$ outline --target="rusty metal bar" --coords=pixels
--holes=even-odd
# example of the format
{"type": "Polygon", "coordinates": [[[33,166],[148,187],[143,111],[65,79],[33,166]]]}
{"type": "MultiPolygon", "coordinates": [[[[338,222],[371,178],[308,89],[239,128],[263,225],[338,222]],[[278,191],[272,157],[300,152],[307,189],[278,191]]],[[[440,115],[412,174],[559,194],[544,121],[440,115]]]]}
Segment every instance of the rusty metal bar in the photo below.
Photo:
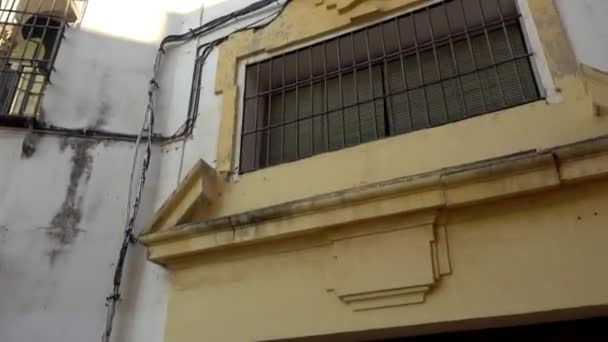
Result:
{"type": "MultiPolygon", "coordinates": [[[[515,55],[510,39],[505,21],[504,20],[504,14],[502,9],[501,0],[496,0],[499,16],[501,21],[501,25],[503,30],[510,55],[510,58],[513,58],[515,55]]],[[[513,64],[518,82],[521,91],[522,97],[522,101],[527,101],[525,92],[519,71],[517,65],[515,62],[513,64]]]]}
{"type": "MultiPolygon", "coordinates": [[[[438,79],[442,80],[441,70],[439,65],[439,61],[438,57],[437,50],[435,43],[435,33],[433,27],[432,20],[430,14],[430,9],[431,8],[427,7],[426,12],[428,27],[429,27],[432,49],[435,62],[435,66],[437,74],[438,79]]],[[[449,122],[448,111],[448,107],[446,98],[445,89],[442,81],[440,84],[442,95],[443,104],[445,112],[445,122],[449,122]]]]}
{"type": "MultiPolygon", "coordinates": [[[[515,106],[537,100],[526,96],[520,73],[528,71],[516,67],[519,60],[527,60],[532,53],[516,53],[510,41],[509,28],[520,24],[515,20],[520,14],[506,16],[499,6],[500,19],[487,18],[481,2],[477,0],[482,25],[471,24],[462,0],[451,0],[438,3],[368,27],[345,33],[317,44],[294,50],[296,70],[287,70],[287,55],[283,54],[278,60],[283,62],[282,84],[273,88],[272,80],[273,64],[270,65],[269,86],[267,90],[257,85],[258,92],[254,95],[245,92],[245,105],[251,105],[250,98],[266,97],[268,102],[265,126],[259,128],[257,112],[253,131],[242,130],[242,138],[267,132],[266,165],[261,159],[252,167],[259,168],[271,166],[270,153],[274,143],[271,138],[273,129],[281,129],[280,163],[286,161],[286,138],[290,141],[295,137],[295,159],[301,159],[310,156],[308,149],[300,151],[300,128],[311,121],[311,147],[312,155],[341,148],[364,141],[364,124],[371,125],[371,121],[362,122],[362,105],[372,104],[374,132],[372,139],[380,138],[378,118],[383,114],[385,135],[390,136],[398,133],[393,122],[394,109],[393,100],[403,97],[407,104],[408,115],[403,126],[410,125],[406,132],[458,120],[471,116],[464,86],[465,77],[474,75],[471,86],[483,112],[489,112],[487,100],[490,96],[481,81],[480,73],[490,69],[497,75],[497,87],[502,95],[498,102],[506,100],[498,67],[507,64],[515,64],[519,85],[522,90],[522,99],[515,106]],[[421,118],[427,122],[419,127],[414,127],[412,92],[421,90],[420,98],[417,94],[415,100],[425,100],[419,104],[425,112],[421,118]],[[497,60],[490,36],[501,30],[507,39],[509,54],[500,49],[497,60]],[[462,12],[463,28],[456,31],[450,20],[452,14],[447,8],[447,4],[454,4],[462,12]],[[278,93],[282,98],[281,122],[272,122],[272,100],[278,93]],[[302,101],[300,92],[308,85],[310,93],[310,115],[302,116],[300,105],[302,101]],[[362,85],[358,76],[368,68],[370,98],[363,99],[359,93],[362,85]],[[295,93],[296,109],[293,118],[288,120],[286,116],[286,99],[288,90],[295,93]],[[482,66],[473,50],[483,47],[483,39],[487,42],[490,62],[482,66]],[[448,92],[460,95],[461,111],[451,119],[450,112],[452,97],[448,98],[448,92]],[[411,20],[412,42],[403,42],[402,18],[411,20]],[[345,101],[345,77],[353,76],[353,80],[348,89],[354,87],[353,104],[350,97],[347,105],[345,101]],[[404,88],[396,91],[390,83],[389,72],[399,73],[404,88]],[[357,110],[357,129],[346,125],[346,111],[357,110]],[[432,121],[431,104],[440,100],[444,112],[436,117],[437,123],[432,121]],[[377,89],[373,71],[376,65],[383,66],[381,89],[377,89]],[[442,11],[448,26],[434,25],[434,11],[442,11]],[[310,57],[308,64],[309,71],[301,76],[300,67],[306,67],[300,59],[300,53],[308,53],[310,57]],[[389,33],[397,36],[398,52],[387,48],[389,33]],[[444,52],[449,53],[448,61],[453,65],[453,72],[443,71],[444,52]],[[340,115],[335,124],[335,136],[330,133],[330,115],[340,115]],[[317,128],[315,122],[321,120],[321,145],[317,146],[317,128]],[[397,33],[383,32],[390,22],[396,23],[397,33]],[[313,59],[322,63],[322,73],[315,73],[313,59]],[[380,36],[371,41],[372,28],[381,29],[380,36]],[[407,60],[412,59],[414,75],[408,75],[407,60]],[[389,63],[399,63],[400,71],[389,69],[389,63]],[[428,68],[438,76],[430,79],[425,74],[428,68]],[[296,132],[285,132],[288,125],[296,125],[296,132]],[[432,86],[441,86],[441,92],[429,92],[432,86]],[[466,58],[466,70],[458,63],[461,58],[466,58]],[[315,92],[317,82],[323,87],[320,95],[315,92]],[[335,57],[337,65],[335,69],[329,64],[335,57]],[[446,89],[450,80],[457,88],[446,89]],[[314,54],[316,47],[322,48],[323,53],[314,54]],[[419,82],[412,83],[410,77],[419,78],[419,82]],[[379,100],[384,102],[384,108],[377,106],[379,100]],[[366,58],[358,59],[358,54],[366,54],[366,58]],[[365,45],[359,40],[357,34],[361,34],[365,45]],[[466,44],[461,51],[456,44],[466,44]],[[347,53],[352,53],[352,66],[349,58],[347,53]],[[347,137],[353,137],[351,142],[347,144],[347,137]],[[341,132],[342,144],[338,143],[341,132]],[[352,46],[347,49],[348,41],[352,46]],[[358,135],[358,142],[353,136],[358,135]],[[320,114],[316,108],[321,107],[320,114]],[[333,85],[335,80],[337,89],[333,85]]],[[[257,62],[258,73],[261,64],[267,61],[257,62]]],[[[259,147],[255,146],[253,154],[257,154],[259,147]]],[[[256,112],[261,104],[256,100],[256,112]]],[[[246,115],[251,115],[253,111],[245,111],[246,115]]]]}
{"type": "MultiPolygon", "coordinates": [[[[446,81],[455,79],[459,77],[466,76],[494,68],[494,67],[510,63],[516,61],[529,59],[528,58],[534,54],[529,53],[528,54],[522,55],[513,60],[509,60],[498,63],[496,66],[492,65],[481,68],[465,73],[455,76],[432,82],[405,90],[399,91],[392,94],[385,94],[381,96],[376,96],[370,99],[363,101],[358,104],[348,105],[341,108],[344,109],[348,109],[361,104],[365,104],[384,99],[388,96],[393,95],[398,95],[405,94],[410,91],[421,89],[432,85],[439,84],[446,81]]],[[[319,117],[337,111],[333,110],[325,113],[314,114],[315,117],[319,117]]],[[[246,135],[252,134],[260,130],[264,130],[269,127],[262,127],[262,128],[252,131],[247,132],[246,135]]],[[[297,120],[286,121],[285,124],[295,123],[303,120],[295,119],[297,120]]],[[[280,124],[269,126],[272,128],[276,127],[280,127],[280,124]]],[[[535,100],[529,100],[527,103],[535,100]]]]}
{"type": "Polygon", "coordinates": [[[0,115],[13,115],[19,117],[35,118],[40,110],[43,95],[50,80],[51,73],[55,70],[54,64],[59,46],[63,37],[71,1],[67,1],[61,9],[57,0],[38,0],[38,4],[29,0],[23,1],[11,0],[0,3],[0,37],[8,37],[9,27],[12,27],[12,32],[3,45],[5,49],[0,57],[0,78],[7,80],[0,80],[2,85],[14,87],[14,91],[2,88],[3,94],[13,94],[9,97],[3,98],[0,107],[0,115]],[[17,40],[22,51],[17,52],[13,50],[17,40]],[[14,78],[18,74],[17,81],[13,83],[8,80],[14,78]]]}

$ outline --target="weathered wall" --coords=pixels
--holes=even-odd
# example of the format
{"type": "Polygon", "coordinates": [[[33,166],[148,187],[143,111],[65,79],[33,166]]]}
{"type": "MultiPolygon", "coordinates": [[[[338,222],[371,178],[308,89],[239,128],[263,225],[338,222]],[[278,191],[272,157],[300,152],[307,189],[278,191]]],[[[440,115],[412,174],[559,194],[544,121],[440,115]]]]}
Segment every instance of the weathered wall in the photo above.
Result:
{"type": "MultiPolygon", "coordinates": [[[[170,341],[195,341],[201,338],[222,341],[266,341],[343,333],[347,335],[320,340],[351,341],[370,337],[358,332],[404,335],[416,333],[450,329],[446,323],[465,322],[458,328],[473,328],[471,320],[487,318],[484,324],[502,324],[493,318],[513,317],[511,324],[557,318],[548,312],[559,312],[567,319],[606,311],[606,276],[595,271],[608,257],[599,241],[607,238],[602,203],[606,201],[606,157],[572,164],[547,153],[540,158],[556,167],[548,171],[535,164],[531,175],[519,169],[521,163],[506,156],[528,156],[586,140],[597,141],[608,133],[608,120],[594,110],[598,93],[590,91],[579,65],[585,54],[573,48],[554,0],[518,1],[525,6],[526,30],[539,41],[532,49],[546,81],[543,85],[551,94],[547,99],[440,127],[389,138],[242,175],[234,175],[236,143],[233,135],[239,126],[239,93],[242,88],[238,65],[254,55],[282,53],[297,44],[345,29],[421,2],[413,1],[294,1],[276,22],[261,31],[240,33],[220,48],[214,89],[204,88],[203,97],[210,97],[203,110],[220,111],[217,147],[217,160],[202,156],[221,173],[220,195],[176,227],[165,227],[144,237],[154,261],[169,265],[172,275],[166,339],[170,341]],[[411,181],[425,183],[425,177],[437,176],[428,193],[412,186],[402,198],[394,193],[352,201],[360,193],[411,181]],[[437,237],[425,239],[436,226],[445,227],[450,267],[442,269],[437,237]],[[563,176],[569,173],[581,175],[593,168],[600,182],[572,185],[563,176]],[[467,186],[452,185],[439,171],[459,169],[471,171],[459,180],[467,186]],[[438,209],[437,222],[416,223],[422,208],[438,209]],[[494,165],[504,161],[511,173],[499,181],[494,165]],[[491,201],[518,193],[518,199],[491,201]],[[476,170],[486,160],[489,169],[476,170]],[[543,187],[544,194],[529,195],[543,187]],[[362,307],[373,301],[376,308],[362,307]]],[[[183,174],[198,152],[186,146],[177,174],[183,174]]],[[[606,93],[606,74],[596,75],[601,92],[606,93]]],[[[175,174],[175,163],[163,163],[163,172],[175,174]]]]}
{"type": "MultiPolygon", "coordinates": [[[[321,234],[267,243],[256,247],[247,246],[209,253],[175,266],[172,284],[173,289],[168,314],[167,341],[191,342],[200,341],[202,335],[207,340],[232,342],[280,340],[318,335],[326,337],[305,341],[359,341],[367,338],[394,337],[506,324],[520,324],[553,319],[568,319],[607,312],[608,296],[605,290],[608,285],[608,276],[600,271],[608,258],[604,242],[608,237],[606,226],[606,209],[608,182],[570,187],[548,193],[447,211],[445,223],[451,273],[437,281],[422,303],[359,311],[339,300],[334,292],[326,290],[333,285],[331,263],[335,257],[339,262],[345,255],[339,253],[334,244],[325,243],[324,236],[334,234],[331,229],[321,234]],[[603,306],[603,311],[589,309],[603,306]]],[[[367,262],[396,254],[396,248],[386,248],[395,242],[381,238],[366,240],[365,245],[351,252],[365,251],[367,259],[352,259],[354,267],[350,276],[360,276],[363,282],[392,279],[391,274],[378,272],[365,268],[367,262]]],[[[391,269],[406,278],[416,278],[429,265],[408,261],[408,257],[416,255],[415,244],[408,244],[407,239],[415,239],[417,226],[400,230],[406,235],[402,264],[381,267],[382,272],[391,269]]],[[[394,227],[410,224],[411,217],[385,219],[392,223],[364,222],[343,229],[373,231],[379,224],[394,227]]]]}
{"type": "MultiPolygon", "coordinates": [[[[0,189],[0,284],[2,291],[0,301],[0,339],[4,341],[86,341],[100,338],[104,320],[104,298],[109,292],[125,219],[126,192],[133,145],[124,143],[101,143],[72,138],[40,137],[35,152],[30,158],[21,158],[22,133],[0,133],[2,162],[0,167],[3,177],[0,189]]],[[[156,322],[154,329],[138,330],[132,325],[122,332],[129,336],[133,333],[142,334],[152,342],[162,331],[163,314],[165,306],[162,295],[164,288],[164,272],[159,268],[143,262],[144,253],[141,247],[135,247],[132,257],[140,259],[128,267],[125,288],[135,287],[138,291],[129,291],[123,306],[136,304],[136,315],[119,317],[156,322]]],[[[145,215],[151,211],[147,204],[141,212],[145,215]]],[[[147,191],[148,196],[152,196],[154,191],[147,191]]],[[[156,177],[153,169],[150,177],[156,177]]]]}
{"type": "MultiPolygon", "coordinates": [[[[0,301],[0,341],[87,341],[100,339],[105,320],[105,296],[110,293],[114,268],[124,229],[129,174],[135,145],[127,142],[103,142],[64,137],[32,135],[20,130],[0,129],[0,285],[3,291],[0,301]],[[25,140],[29,156],[21,155],[25,140]]],[[[146,108],[148,85],[158,44],[166,34],[180,33],[254,1],[186,0],[168,2],[160,0],[89,0],[83,19],[67,32],[59,51],[54,72],[43,102],[43,119],[53,125],[70,128],[86,128],[133,134],[138,132],[146,108]]],[[[165,270],[145,260],[146,253],[143,247],[136,246],[130,252],[123,284],[124,288],[115,325],[116,341],[163,341],[167,290],[165,270]]],[[[212,92],[206,91],[203,96],[201,115],[193,137],[186,141],[155,147],[138,225],[147,223],[155,210],[194,162],[203,156],[211,164],[215,158],[220,102],[212,92]]],[[[197,41],[167,49],[159,79],[156,131],[166,135],[173,133],[185,120],[197,41]]],[[[214,52],[205,68],[203,84],[213,84],[218,56],[214,52]]],[[[227,33],[258,18],[254,16],[200,39],[204,42],[227,33]]]]}
{"type": "MultiPolygon", "coordinates": [[[[210,165],[215,166],[217,157],[218,133],[222,111],[222,103],[223,97],[215,94],[214,87],[217,72],[219,49],[215,49],[210,55],[203,69],[201,87],[199,117],[192,137],[184,142],[178,142],[164,145],[162,149],[161,177],[164,181],[159,184],[158,201],[156,205],[160,205],[175,188],[177,184],[199,159],[203,159],[210,165]]],[[[168,132],[172,133],[181,125],[187,113],[188,101],[194,61],[194,51],[197,44],[203,44],[230,33],[237,29],[259,20],[275,10],[274,5],[270,8],[260,11],[255,15],[251,15],[221,29],[211,32],[196,42],[187,43],[174,52],[169,51],[165,63],[166,67],[163,71],[161,77],[161,83],[165,85],[160,90],[161,97],[159,103],[161,111],[169,114],[161,118],[161,126],[168,132]]],[[[182,17],[184,29],[198,26],[201,21],[206,22],[244,7],[253,2],[252,0],[207,0],[203,14],[193,11],[182,17]]]]}
{"type": "MultiPolygon", "coordinates": [[[[0,128],[0,289],[0,340],[8,342],[25,341],[95,341],[100,339],[105,322],[105,298],[111,291],[114,268],[123,236],[130,171],[134,149],[134,143],[91,140],[43,135],[27,135],[25,131],[0,128]],[[28,143],[30,155],[22,156],[22,143],[28,143]]],[[[68,31],[60,49],[52,79],[43,103],[43,119],[53,125],[74,128],[91,128],[124,133],[137,133],[146,107],[148,83],[152,75],[152,65],[159,41],[166,33],[182,32],[181,17],[186,13],[201,9],[200,1],[181,1],[171,5],[164,1],[120,0],[90,0],[82,21],[68,31]]],[[[123,287],[123,299],[120,304],[114,332],[117,341],[162,341],[166,298],[165,273],[163,269],[145,261],[145,250],[137,245],[130,251],[123,287]]],[[[159,149],[155,148],[140,217],[143,223],[152,215],[160,162],[159,149]]],[[[180,66],[190,70],[191,62],[180,66]]]]}
{"type": "MultiPolygon", "coordinates": [[[[121,142],[98,142],[49,136],[28,136],[22,131],[2,129],[0,133],[0,269],[0,341],[88,341],[100,338],[105,316],[104,298],[110,291],[114,264],[122,237],[129,172],[133,150],[133,144],[121,142]],[[24,139],[33,148],[31,156],[21,156],[24,139]]],[[[44,119],[55,125],[69,127],[86,127],[129,133],[137,132],[145,109],[146,93],[158,41],[167,33],[182,32],[254,1],[182,0],[169,3],[161,0],[90,0],[83,21],[68,32],[59,52],[56,71],[44,101],[44,119]]],[[[203,74],[200,116],[192,139],[155,148],[140,223],[145,222],[195,162],[201,157],[214,166],[216,161],[220,122],[223,111],[223,97],[215,94],[216,67],[220,59],[216,50],[210,57],[203,74]]],[[[163,341],[166,297],[168,293],[165,270],[144,261],[144,248],[134,247],[125,274],[124,298],[116,327],[117,341],[163,341]]],[[[180,126],[185,117],[196,42],[169,50],[162,69],[158,122],[159,130],[167,135],[180,126]]],[[[577,140],[587,128],[593,135],[605,128],[585,112],[576,117],[566,115],[579,107],[585,96],[578,84],[557,110],[540,105],[532,120],[545,128],[548,116],[572,120],[562,122],[562,127],[568,127],[570,122],[583,123],[579,128],[572,126],[566,133],[568,141],[577,140]]],[[[516,111],[508,118],[497,115],[478,119],[479,127],[497,123],[511,129],[503,135],[518,138],[519,145],[508,150],[532,146],[546,146],[542,139],[555,136],[556,130],[543,130],[539,137],[521,140],[516,127],[510,125],[520,113],[516,111]]],[[[253,191],[235,201],[234,206],[221,208],[224,213],[251,207],[253,191]]],[[[273,184],[273,193],[258,204],[276,203],[295,196],[281,194],[281,187],[273,184]]],[[[322,184],[324,191],[351,186],[361,180],[356,176],[339,182],[331,178],[329,188],[322,184]]],[[[200,44],[259,18],[253,17],[200,39],[200,44]]],[[[467,124],[457,124],[455,129],[444,137],[458,137],[467,124]]],[[[254,186],[269,190],[260,172],[254,186]]],[[[295,191],[298,198],[320,190],[315,188],[295,191]]],[[[577,82],[567,77],[561,85],[564,89],[577,82]]],[[[196,309],[207,310],[211,305],[207,301],[196,309]]],[[[431,169],[435,164],[425,163],[420,169],[431,169]]],[[[559,74],[572,77],[572,68],[559,74]]],[[[346,162],[347,151],[336,163],[346,162]]],[[[306,177],[300,184],[313,183],[306,177]]],[[[281,166],[289,172],[295,166],[281,166]]],[[[506,150],[486,154],[490,157],[506,150]]],[[[187,321],[190,326],[199,322],[187,321]]]]}
{"type": "MultiPolygon", "coordinates": [[[[593,99],[580,75],[576,58],[561,22],[558,9],[552,0],[522,1],[530,14],[528,24],[538,33],[539,45],[534,48],[534,56],[544,56],[547,76],[554,84],[543,84],[548,90],[557,94],[556,98],[532,103],[427,130],[422,130],[369,143],[241,175],[223,184],[222,198],[195,215],[197,220],[231,214],[358,186],[471,162],[537,149],[544,149],[604,135],[608,130],[608,122],[605,117],[594,116],[593,99]],[[551,122],[552,129],[547,129],[547,122],[551,122]]],[[[298,1],[292,3],[275,23],[256,33],[247,32],[241,33],[221,47],[215,90],[223,99],[217,158],[219,171],[228,174],[237,166],[235,155],[237,140],[234,133],[238,129],[239,95],[240,83],[237,62],[243,62],[253,54],[269,54],[282,52],[299,42],[353,26],[365,18],[378,19],[383,13],[405,8],[419,2],[403,0],[390,2],[372,1],[341,11],[312,2],[298,1]],[[308,20],[313,15],[317,20],[313,23],[308,20]]]]}

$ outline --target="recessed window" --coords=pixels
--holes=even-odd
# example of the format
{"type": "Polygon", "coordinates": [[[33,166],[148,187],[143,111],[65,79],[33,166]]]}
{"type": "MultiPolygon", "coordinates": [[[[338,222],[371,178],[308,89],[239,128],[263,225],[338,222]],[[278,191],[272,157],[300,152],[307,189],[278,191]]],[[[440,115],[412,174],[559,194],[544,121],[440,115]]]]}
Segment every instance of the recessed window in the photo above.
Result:
{"type": "Polygon", "coordinates": [[[54,1],[3,1],[0,5],[0,123],[19,126],[28,120],[37,118],[40,111],[42,96],[49,80],[60,43],[68,21],[74,20],[73,0],[56,0],[54,1]]]}
{"type": "Polygon", "coordinates": [[[247,172],[309,157],[325,152],[337,150],[386,137],[434,127],[538,100],[539,95],[515,0],[453,0],[440,2],[428,7],[294,51],[250,65],[246,67],[243,124],[241,133],[240,173],[247,172]]]}

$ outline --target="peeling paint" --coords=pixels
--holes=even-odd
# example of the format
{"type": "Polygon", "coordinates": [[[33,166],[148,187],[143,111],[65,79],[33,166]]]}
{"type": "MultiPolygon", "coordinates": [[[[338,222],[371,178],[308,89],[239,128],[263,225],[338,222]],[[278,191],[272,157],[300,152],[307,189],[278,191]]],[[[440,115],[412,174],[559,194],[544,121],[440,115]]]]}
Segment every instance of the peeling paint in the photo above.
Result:
{"type": "Polygon", "coordinates": [[[528,3],[534,14],[534,21],[538,29],[542,36],[542,41],[551,70],[555,77],[559,78],[571,75],[576,74],[578,70],[578,64],[571,45],[567,38],[565,40],[566,34],[561,24],[554,2],[545,2],[533,1],[528,3]]]}
{"type": "Polygon", "coordinates": [[[98,143],[91,140],[74,139],[66,138],[61,143],[60,150],[65,151],[68,146],[73,150],[69,180],[64,199],[58,211],[50,222],[50,226],[46,227],[46,234],[52,241],[54,246],[48,253],[51,265],[55,263],[56,258],[66,250],[75,240],[79,233],[83,231],[79,226],[82,219],[82,207],[83,197],[79,190],[89,182],[91,175],[93,160],[90,149],[98,143]]]}

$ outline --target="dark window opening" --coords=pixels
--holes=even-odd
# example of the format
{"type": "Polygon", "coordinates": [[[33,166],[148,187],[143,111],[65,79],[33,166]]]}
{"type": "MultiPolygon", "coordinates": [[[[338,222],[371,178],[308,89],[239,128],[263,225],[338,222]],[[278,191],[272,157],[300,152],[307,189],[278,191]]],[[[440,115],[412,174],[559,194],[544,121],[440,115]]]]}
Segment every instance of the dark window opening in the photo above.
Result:
{"type": "Polygon", "coordinates": [[[457,341],[468,341],[479,342],[494,341],[498,342],[517,341],[566,342],[603,341],[608,341],[608,332],[605,328],[608,321],[607,317],[572,321],[548,323],[512,327],[498,328],[429,335],[379,341],[375,342],[420,342],[457,341]]]}
{"type": "Polygon", "coordinates": [[[446,0],[425,8],[276,57],[246,66],[243,124],[241,138],[240,173],[247,172],[309,157],[386,137],[434,127],[535,101],[540,97],[521,26],[515,0],[446,0]]]}
{"type": "Polygon", "coordinates": [[[0,124],[11,125],[22,125],[29,120],[36,119],[40,111],[42,97],[50,77],[58,49],[62,40],[71,1],[37,2],[9,1],[0,3],[0,124]]]}

